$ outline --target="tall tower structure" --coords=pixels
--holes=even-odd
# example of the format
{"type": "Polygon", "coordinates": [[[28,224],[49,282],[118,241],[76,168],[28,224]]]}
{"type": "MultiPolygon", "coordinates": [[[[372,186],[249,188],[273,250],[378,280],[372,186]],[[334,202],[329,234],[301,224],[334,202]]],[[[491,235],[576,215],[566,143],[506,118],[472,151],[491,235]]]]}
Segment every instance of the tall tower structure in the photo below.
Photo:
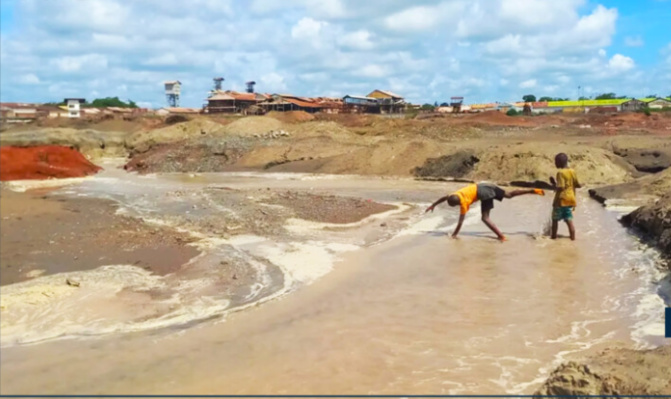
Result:
{"type": "Polygon", "coordinates": [[[248,81],[247,83],[246,81],[247,89],[247,93],[254,93],[254,85],[257,83],[253,81],[248,81]]]}
{"type": "Polygon", "coordinates": [[[215,91],[219,91],[222,90],[222,83],[225,79],[222,77],[215,77],[214,79],[213,77],[214,85],[214,89],[215,91]]]}
{"type": "Polygon", "coordinates": [[[181,90],[181,81],[166,81],[164,83],[165,89],[165,93],[169,108],[170,107],[179,107],[179,102],[181,90]]]}

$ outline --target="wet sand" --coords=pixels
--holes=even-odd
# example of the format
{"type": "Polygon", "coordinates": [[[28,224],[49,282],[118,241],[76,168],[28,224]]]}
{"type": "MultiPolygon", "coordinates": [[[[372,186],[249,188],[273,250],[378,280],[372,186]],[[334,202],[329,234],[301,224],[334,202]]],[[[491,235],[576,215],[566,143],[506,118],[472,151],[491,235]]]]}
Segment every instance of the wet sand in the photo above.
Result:
{"type": "MultiPolygon", "coordinates": [[[[380,201],[406,201],[414,204],[412,210],[380,220],[335,231],[321,227],[291,232],[276,243],[241,240],[237,248],[259,258],[265,252],[254,252],[260,244],[278,249],[280,256],[269,256],[268,260],[287,259],[312,272],[329,252],[301,252],[304,246],[285,247],[286,240],[301,240],[301,244],[319,248],[319,240],[335,243],[356,242],[360,248],[337,256],[341,260],[318,278],[296,287],[293,293],[253,308],[195,324],[176,324],[172,327],[103,335],[96,339],[77,338],[26,346],[3,346],[1,382],[2,393],[159,394],[413,394],[532,393],[561,361],[583,358],[610,346],[639,347],[663,345],[659,311],[664,305],[656,293],[655,257],[619,226],[616,216],[582,194],[576,217],[578,240],[574,243],[564,237],[556,241],[540,238],[552,199],[528,195],[497,204],[491,217],[511,240],[500,244],[479,220],[478,209],[474,206],[459,240],[448,239],[457,214],[446,206],[429,215],[421,214],[425,205],[456,185],[394,180],[320,179],[291,180],[251,177],[202,176],[202,181],[182,185],[189,205],[216,199],[202,190],[202,185],[225,185],[246,195],[259,187],[332,192],[380,201]]],[[[161,217],[184,208],[172,199],[160,205],[161,217]]],[[[203,278],[214,264],[203,263],[191,270],[195,277],[203,278]]],[[[172,178],[155,181],[152,187],[172,193],[172,178]]],[[[231,252],[212,252],[212,261],[217,260],[231,252]]],[[[123,202],[133,209],[135,198],[129,195],[123,202]]],[[[286,278],[295,278],[294,270],[282,269],[286,278]]],[[[182,292],[190,287],[177,284],[170,289],[182,292]]],[[[131,310],[151,303],[137,300],[131,310]]],[[[204,291],[198,286],[193,298],[200,299],[204,291]]],[[[91,193],[103,188],[92,185],[85,188],[91,193]]],[[[118,185],[116,191],[135,191],[118,185]]],[[[229,206],[219,198],[213,204],[229,206]]],[[[224,207],[209,211],[224,213],[224,207]]],[[[220,285],[206,286],[215,291],[220,285]]]]}
{"type": "Polygon", "coordinates": [[[188,235],[165,228],[149,226],[141,221],[127,216],[116,215],[117,206],[113,201],[90,198],[73,198],[65,196],[49,196],[49,190],[40,190],[23,193],[2,189],[0,193],[0,245],[2,249],[0,256],[0,285],[12,284],[40,276],[66,272],[90,270],[100,266],[118,264],[133,265],[159,275],[163,275],[174,272],[200,252],[187,244],[193,240],[188,235]]]}

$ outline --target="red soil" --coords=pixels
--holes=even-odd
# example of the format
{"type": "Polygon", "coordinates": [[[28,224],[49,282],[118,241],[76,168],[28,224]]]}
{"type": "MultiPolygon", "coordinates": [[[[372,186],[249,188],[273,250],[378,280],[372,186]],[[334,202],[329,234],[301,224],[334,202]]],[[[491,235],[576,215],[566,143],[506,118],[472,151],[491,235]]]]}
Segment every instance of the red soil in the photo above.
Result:
{"type": "Polygon", "coordinates": [[[53,178],[62,178],[81,177],[97,173],[101,168],[91,163],[78,151],[65,146],[49,146],[19,147],[8,146],[0,148],[0,181],[19,180],[37,180],[53,178]]]}

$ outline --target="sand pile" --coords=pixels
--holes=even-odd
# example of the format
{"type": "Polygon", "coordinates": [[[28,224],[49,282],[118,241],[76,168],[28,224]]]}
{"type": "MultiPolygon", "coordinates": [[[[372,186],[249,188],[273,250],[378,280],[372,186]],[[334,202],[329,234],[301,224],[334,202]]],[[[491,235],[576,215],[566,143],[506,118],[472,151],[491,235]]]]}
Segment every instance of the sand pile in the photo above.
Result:
{"type": "Polygon", "coordinates": [[[656,202],[641,207],[636,210],[622,219],[623,224],[636,228],[645,233],[662,252],[666,256],[671,259],[671,191],[666,191],[668,192],[656,202]]]}
{"type": "Polygon", "coordinates": [[[464,150],[437,158],[430,158],[420,167],[414,168],[413,174],[419,177],[451,177],[460,178],[465,176],[472,172],[475,164],[479,162],[479,158],[471,151],[464,150]]]}
{"type": "Polygon", "coordinates": [[[0,181],[19,180],[36,180],[54,178],[63,178],[82,177],[97,173],[101,168],[89,162],[82,154],[75,150],[67,147],[56,146],[20,147],[6,146],[0,148],[0,181]]]}
{"type": "Polygon", "coordinates": [[[497,111],[488,111],[480,113],[468,114],[464,117],[464,120],[474,122],[479,122],[496,125],[503,126],[532,126],[534,125],[527,120],[522,118],[509,116],[504,113],[497,111]]]}
{"type": "Polygon", "coordinates": [[[221,135],[225,132],[223,125],[212,121],[206,118],[198,118],[196,119],[149,131],[138,133],[131,136],[126,140],[126,145],[128,149],[137,152],[145,152],[153,146],[157,144],[174,142],[205,135],[221,135]]]}
{"type": "Polygon", "coordinates": [[[340,154],[328,157],[322,157],[320,152],[311,152],[311,157],[305,160],[290,162],[274,167],[272,171],[318,173],[405,176],[409,175],[413,169],[423,164],[428,157],[438,157],[445,148],[431,141],[416,140],[401,142],[389,141],[380,142],[375,145],[347,145],[341,144],[330,146],[329,151],[339,151],[340,154]]]}
{"type": "Polygon", "coordinates": [[[660,197],[671,192],[671,169],[667,169],[661,172],[641,177],[630,182],[599,187],[589,190],[590,196],[603,204],[608,200],[624,200],[633,205],[638,205],[660,197]]]}
{"type": "Polygon", "coordinates": [[[671,391],[671,346],[663,346],[653,350],[638,351],[627,349],[614,349],[606,350],[583,364],[569,362],[558,367],[534,394],[536,396],[576,396],[580,397],[602,395],[618,396],[631,395],[668,395],[671,391]]]}
{"type": "Polygon", "coordinates": [[[310,121],[314,120],[315,116],[304,111],[295,111],[283,112],[271,111],[265,116],[274,118],[284,123],[296,123],[310,121]]]}
{"type": "Polygon", "coordinates": [[[554,156],[559,152],[564,152],[569,155],[570,166],[576,170],[581,183],[589,185],[622,183],[631,180],[636,172],[634,168],[612,153],[596,148],[577,148],[573,146],[554,145],[550,148],[546,146],[521,144],[499,148],[495,147],[480,151],[477,156],[480,160],[468,176],[475,180],[490,180],[499,182],[547,180],[557,172],[554,163],[554,156]]]}
{"type": "Polygon", "coordinates": [[[91,158],[95,158],[105,156],[127,156],[127,151],[124,144],[128,133],[115,131],[101,131],[89,129],[82,130],[69,128],[48,128],[46,129],[30,129],[5,132],[0,135],[0,145],[5,145],[22,147],[48,145],[55,145],[72,147],[91,158]]]}
{"type": "Polygon", "coordinates": [[[307,122],[286,127],[285,130],[289,132],[291,136],[297,138],[322,136],[337,140],[346,140],[354,138],[356,136],[352,132],[338,123],[327,121],[315,121],[313,122],[307,122]]]}
{"type": "Polygon", "coordinates": [[[248,136],[263,135],[272,131],[277,131],[283,129],[283,123],[274,118],[266,116],[251,116],[249,117],[241,118],[229,124],[224,127],[224,132],[228,134],[240,136],[248,136]]]}
{"type": "Polygon", "coordinates": [[[435,159],[427,159],[422,166],[413,170],[413,175],[423,177],[462,178],[473,180],[487,180],[502,183],[548,181],[549,177],[555,175],[554,157],[557,152],[566,152],[569,156],[571,166],[576,170],[580,179],[583,184],[610,184],[631,180],[635,169],[615,155],[604,150],[596,148],[577,149],[573,147],[552,147],[520,144],[509,146],[488,146],[484,148],[461,150],[456,152],[450,151],[435,159]]]}

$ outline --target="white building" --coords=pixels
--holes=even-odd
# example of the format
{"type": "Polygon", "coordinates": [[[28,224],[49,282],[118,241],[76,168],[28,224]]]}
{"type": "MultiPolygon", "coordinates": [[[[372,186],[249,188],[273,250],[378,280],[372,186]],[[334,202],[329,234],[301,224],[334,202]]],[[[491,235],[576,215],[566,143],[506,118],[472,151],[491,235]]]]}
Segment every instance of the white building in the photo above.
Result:
{"type": "Polygon", "coordinates": [[[80,118],[81,116],[81,110],[80,105],[84,103],[85,103],[85,99],[79,98],[67,98],[64,100],[68,109],[68,117],[73,118],[80,118]]]}

